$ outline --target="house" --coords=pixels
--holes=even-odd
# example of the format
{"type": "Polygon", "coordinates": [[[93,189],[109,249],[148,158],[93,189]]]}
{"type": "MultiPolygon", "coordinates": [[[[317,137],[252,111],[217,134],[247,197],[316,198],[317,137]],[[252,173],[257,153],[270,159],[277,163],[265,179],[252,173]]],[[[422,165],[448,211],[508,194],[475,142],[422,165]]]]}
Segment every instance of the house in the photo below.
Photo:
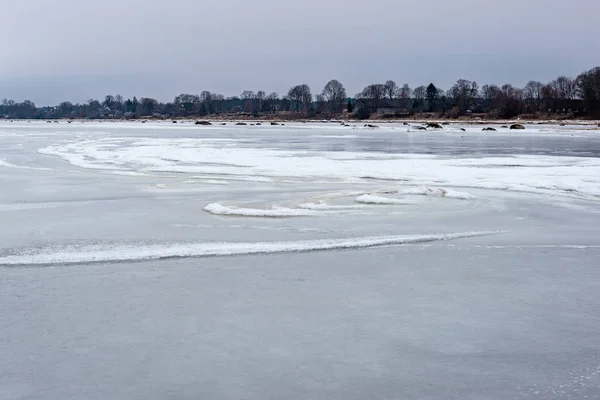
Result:
{"type": "Polygon", "coordinates": [[[407,115],[411,113],[411,109],[407,105],[407,101],[400,99],[381,99],[377,100],[371,99],[358,99],[355,104],[355,113],[375,114],[382,116],[396,116],[407,115]]]}

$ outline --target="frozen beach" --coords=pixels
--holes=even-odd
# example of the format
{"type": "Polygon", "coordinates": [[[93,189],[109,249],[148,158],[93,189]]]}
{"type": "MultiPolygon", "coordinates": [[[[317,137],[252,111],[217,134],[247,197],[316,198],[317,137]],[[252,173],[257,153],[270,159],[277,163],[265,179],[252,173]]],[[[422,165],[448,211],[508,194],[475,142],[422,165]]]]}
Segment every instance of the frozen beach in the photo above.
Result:
{"type": "Polygon", "coordinates": [[[382,124],[374,130],[352,122],[350,128],[333,123],[290,123],[285,126],[196,126],[191,122],[59,122],[2,121],[0,129],[0,399],[193,399],[204,398],[237,399],[600,399],[600,133],[589,126],[528,125],[522,132],[494,126],[498,132],[481,132],[482,126],[451,124],[440,130],[419,131],[403,124],[382,124]]]}

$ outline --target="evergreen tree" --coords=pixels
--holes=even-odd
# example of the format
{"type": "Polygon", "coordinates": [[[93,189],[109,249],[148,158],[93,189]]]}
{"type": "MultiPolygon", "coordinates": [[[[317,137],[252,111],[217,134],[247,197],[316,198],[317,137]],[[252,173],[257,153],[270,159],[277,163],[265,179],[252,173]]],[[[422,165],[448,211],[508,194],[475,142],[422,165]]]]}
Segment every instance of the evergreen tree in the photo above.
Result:
{"type": "Polygon", "coordinates": [[[434,84],[430,82],[430,84],[427,88],[426,93],[429,111],[432,112],[436,111],[438,109],[439,101],[439,94],[438,90],[434,84]]]}

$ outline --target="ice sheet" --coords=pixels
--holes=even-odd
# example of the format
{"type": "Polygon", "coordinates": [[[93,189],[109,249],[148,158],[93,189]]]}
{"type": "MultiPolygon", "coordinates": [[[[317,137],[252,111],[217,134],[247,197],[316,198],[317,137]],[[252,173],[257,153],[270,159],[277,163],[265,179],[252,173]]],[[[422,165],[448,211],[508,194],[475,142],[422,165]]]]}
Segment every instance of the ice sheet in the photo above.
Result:
{"type": "MultiPolygon", "coordinates": [[[[532,155],[483,156],[479,157],[460,156],[450,157],[421,154],[385,154],[369,152],[335,152],[321,151],[317,152],[263,148],[241,140],[228,142],[230,146],[224,147],[216,140],[185,138],[162,139],[152,138],[117,138],[77,141],[47,146],[39,150],[40,154],[55,155],[78,167],[98,169],[143,172],[172,172],[216,177],[220,180],[270,182],[302,179],[306,180],[358,182],[365,179],[372,181],[395,182],[399,185],[464,187],[564,195],[591,199],[600,197],[600,159],[579,157],[532,155]]],[[[462,197],[452,192],[447,191],[446,197],[462,197]]]]}

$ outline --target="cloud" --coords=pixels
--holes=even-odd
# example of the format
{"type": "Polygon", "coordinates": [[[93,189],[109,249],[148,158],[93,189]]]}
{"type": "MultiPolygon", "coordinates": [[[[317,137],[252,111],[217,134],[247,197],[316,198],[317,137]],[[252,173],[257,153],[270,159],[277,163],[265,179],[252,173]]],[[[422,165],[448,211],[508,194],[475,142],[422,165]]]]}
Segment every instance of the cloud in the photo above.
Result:
{"type": "Polygon", "coordinates": [[[0,41],[0,97],[30,98],[39,103],[55,103],[65,99],[79,101],[119,92],[126,96],[151,96],[168,101],[181,92],[197,93],[205,89],[233,96],[245,89],[285,92],[293,84],[308,83],[316,93],[331,78],[340,79],[353,94],[367,84],[391,79],[414,86],[432,81],[445,88],[459,78],[475,79],[481,84],[510,82],[521,85],[530,79],[549,80],[560,74],[574,75],[599,63],[600,44],[591,33],[600,5],[596,0],[572,0],[568,2],[529,1],[456,0],[452,2],[405,0],[308,0],[293,2],[267,0],[214,2],[190,0],[105,0],[101,2],[86,2],[78,0],[34,0],[30,2],[9,2],[3,5],[3,30],[10,33],[9,40],[0,41]]]}

